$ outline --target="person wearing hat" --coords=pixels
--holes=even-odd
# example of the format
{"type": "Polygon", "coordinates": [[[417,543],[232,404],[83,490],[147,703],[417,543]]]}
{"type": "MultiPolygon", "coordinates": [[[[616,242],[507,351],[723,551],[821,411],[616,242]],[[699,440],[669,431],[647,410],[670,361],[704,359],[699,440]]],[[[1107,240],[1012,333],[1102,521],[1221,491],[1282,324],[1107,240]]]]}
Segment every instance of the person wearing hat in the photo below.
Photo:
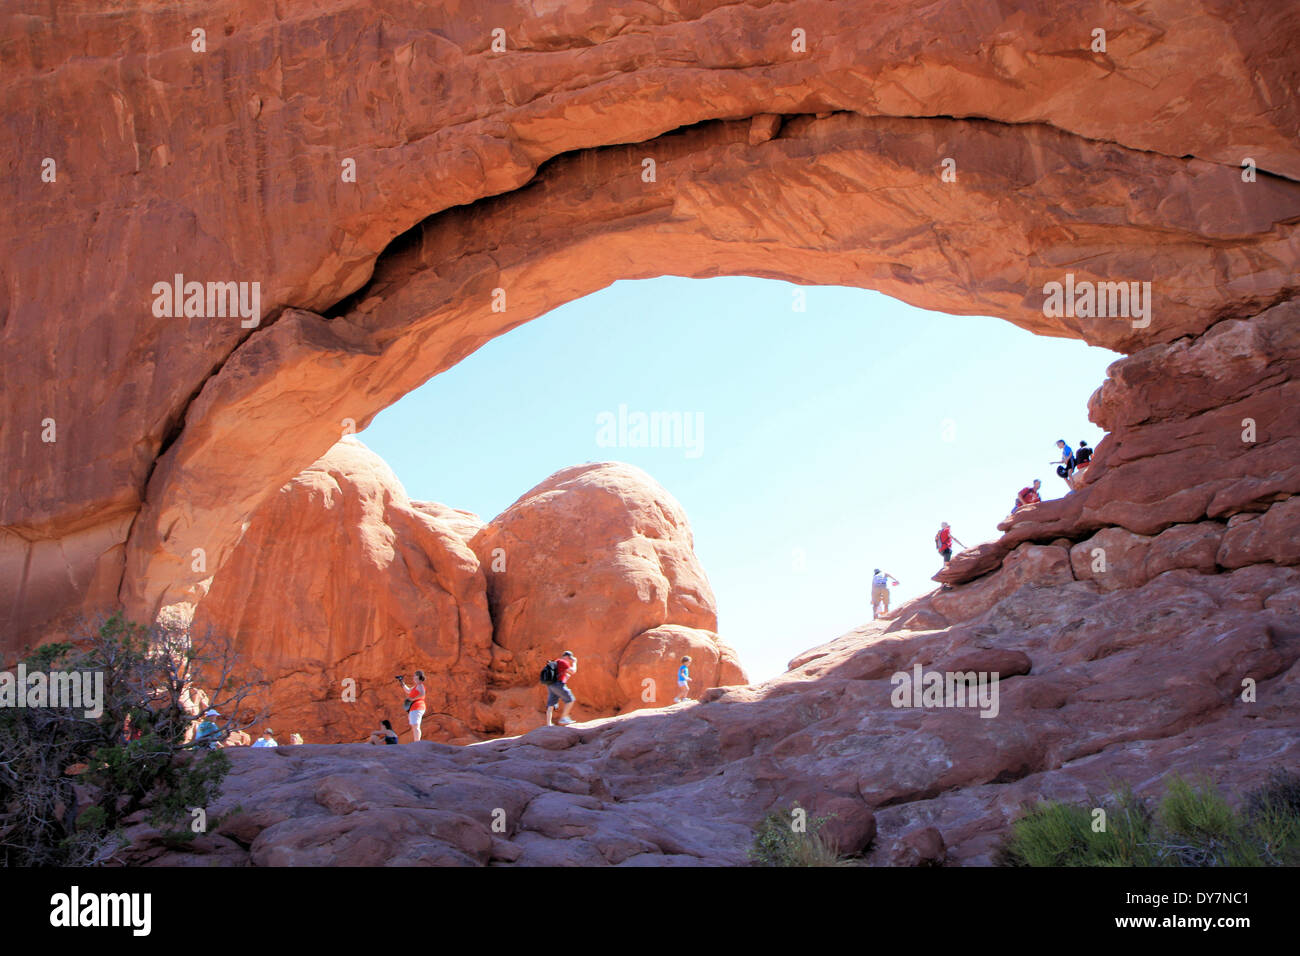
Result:
{"type": "Polygon", "coordinates": [[[872,583],[871,600],[873,612],[873,621],[888,612],[890,598],[888,588],[890,580],[897,586],[899,581],[888,573],[876,568],[873,573],[872,583]]]}
{"type": "Polygon", "coordinates": [[[221,716],[217,710],[210,708],[203,714],[203,719],[197,727],[194,743],[215,750],[218,746],[218,736],[221,730],[213,719],[221,716]]]}
{"type": "Polygon", "coordinates": [[[260,738],[251,745],[255,748],[278,747],[278,742],[274,739],[272,730],[269,727],[264,729],[260,738]]]}

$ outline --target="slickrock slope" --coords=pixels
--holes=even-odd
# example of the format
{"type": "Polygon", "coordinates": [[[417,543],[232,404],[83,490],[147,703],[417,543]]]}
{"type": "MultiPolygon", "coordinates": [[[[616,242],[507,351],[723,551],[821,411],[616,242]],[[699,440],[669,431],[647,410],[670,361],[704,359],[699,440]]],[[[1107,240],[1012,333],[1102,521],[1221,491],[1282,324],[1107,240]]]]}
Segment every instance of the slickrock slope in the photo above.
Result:
{"type": "Polygon", "coordinates": [[[544,661],[568,648],[579,659],[579,678],[574,679],[575,717],[614,713],[639,706],[664,706],[675,696],[676,665],[683,654],[692,655],[692,695],[707,687],[746,682],[733,650],[718,641],[715,597],[693,552],[693,537],[684,511],[672,496],[640,469],[618,462],[567,467],[532,489],[478,533],[471,543],[485,571],[496,643],[502,650],[499,683],[511,688],[492,693],[493,709],[505,713],[518,706],[519,716],[505,721],[506,732],[519,733],[535,725],[536,672],[544,661]]]}
{"type": "MultiPolygon", "coordinates": [[[[1274,766],[1300,767],[1300,568],[1263,563],[1215,575],[1185,569],[1166,572],[1135,588],[1109,593],[1090,580],[1073,580],[1065,548],[1040,548],[990,576],[985,586],[1006,590],[998,604],[941,630],[910,629],[878,621],[797,658],[788,674],[760,686],[715,689],[707,702],[534,731],[522,737],[454,748],[428,743],[397,748],[313,747],[234,753],[235,767],[218,808],[242,804],[246,810],[184,853],[165,850],[142,824],[127,859],[166,865],[500,864],[675,865],[743,863],[756,821],[796,800],[818,814],[834,813],[833,832],[849,852],[875,841],[867,860],[876,864],[989,863],[1008,822],[1023,805],[1045,797],[1085,801],[1129,780],[1139,794],[1161,793],[1166,772],[1207,773],[1235,794],[1250,789],[1274,766]],[[891,675],[917,665],[928,671],[998,671],[996,716],[982,717],[978,709],[893,707],[891,675]],[[1242,699],[1251,681],[1255,699],[1242,699]]],[[[922,613],[921,602],[900,608],[899,622],[922,613]]],[[[959,602],[978,585],[959,585],[948,595],[959,602]]]]}
{"type": "Polygon", "coordinates": [[[463,536],[473,516],[411,502],[387,465],[357,439],[346,438],[284,487],[256,513],[244,538],[216,576],[194,619],[197,632],[231,636],[244,663],[258,669],[272,683],[260,697],[282,742],[297,731],[310,741],[362,740],[384,715],[400,727],[402,692],[392,677],[421,667],[429,674],[426,731],[432,739],[477,739],[486,719],[484,693],[492,655],[492,628],[482,570],[463,536]]]}
{"type": "Polygon", "coordinates": [[[197,632],[231,636],[244,664],[257,669],[269,684],[257,697],[282,740],[295,731],[314,743],[361,741],[385,716],[406,735],[395,673],[427,672],[428,708],[423,730],[426,739],[461,743],[535,728],[542,720],[545,693],[536,680],[543,663],[569,648],[580,658],[575,716],[606,716],[630,709],[668,705],[675,693],[676,666],[681,654],[692,654],[692,694],[746,680],[733,651],[717,640],[714,596],[693,552],[691,531],[682,507],[642,470],[616,463],[570,467],[549,478],[487,526],[471,514],[434,503],[411,502],[388,466],[356,438],[345,438],[256,512],[244,537],[217,574],[193,621],[197,632]]]}
{"type": "Polygon", "coordinates": [[[0,28],[0,100],[11,127],[1,143],[8,248],[0,273],[0,447],[8,478],[0,492],[0,635],[7,653],[78,615],[124,604],[136,618],[199,599],[207,573],[191,568],[194,547],[223,560],[260,503],[329,449],[349,418],[361,429],[384,406],[505,330],[622,277],[740,273],[876,288],[923,307],[1001,316],[1026,328],[1132,352],[1175,344],[1226,319],[1251,317],[1292,296],[1299,255],[1300,110],[1293,90],[1300,24],[1285,4],[1157,0],[1126,8],[1095,0],[1065,3],[944,0],[923,7],[897,0],[542,5],[503,0],[445,5],[287,0],[271,8],[224,0],[145,2],[94,13],[22,0],[0,28]],[[1151,323],[1043,313],[1042,285],[1070,274],[1085,282],[1151,281],[1151,323]],[[257,325],[201,307],[168,316],[154,289],[177,278],[259,285],[257,325]]]}

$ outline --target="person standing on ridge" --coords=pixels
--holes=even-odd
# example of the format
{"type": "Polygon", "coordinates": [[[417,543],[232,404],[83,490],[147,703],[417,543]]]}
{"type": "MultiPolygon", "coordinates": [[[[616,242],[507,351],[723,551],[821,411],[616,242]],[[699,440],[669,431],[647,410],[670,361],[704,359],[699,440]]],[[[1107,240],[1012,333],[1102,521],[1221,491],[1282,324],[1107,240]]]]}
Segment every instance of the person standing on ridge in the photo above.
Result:
{"type": "Polygon", "coordinates": [[[548,727],[552,725],[554,708],[561,701],[565,701],[558,723],[564,726],[574,722],[568,715],[575,701],[575,697],[567,684],[570,678],[577,670],[577,658],[570,650],[564,650],[559,658],[548,663],[547,668],[554,676],[552,680],[544,681],[548,689],[546,714],[548,727]]]}
{"type": "Polygon", "coordinates": [[[689,699],[689,665],[691,662],[691,656],[683,656],[680,661],[677,677],[677,686],[678,694],[674,699],[673,703],[675,704],[689,699]]]}
{"type": "Polygon", "coordinates": [[[876,567],[873,572],[871,598],[873,614],[873,621],[887,613],[889,609],[890,597],[888,587],[888,582],[893,580],[894,586],[898,585],[898,579],[876,567]]]}
{"type": "Polygon", "coordinates": [[[941,522],[941,527],[935,538],[936,548],[944,560],[945,567],[949,564],[952,556],[952,546],[955,541],[963,550],[966,546],[954,536],[947,522],[941,522]]]}
{"type": "Polygon", "coordinates": [[[1058,465],[1056,472],[1058,476],[1067,481],[1067,485],[1076,465],[1073,451],[1066,443],[1063,439],[1056,441],[1056,445],[1063,455],[1058,461],[1049,463],[1058,465]]]}
{"type": "Polygon", "coordinates": [[[423,670],[415,670],[415,683],[409,686],[405,684],[404,675],[399,675],[395,678],[403,687],[406,692],[406,700],[404,704],[408,714],[408,720],[412,730],[413,742],[421,741],[421,724],[426,708],[425,696],[426,692],[424,683],[425,677],[423,670]]]}

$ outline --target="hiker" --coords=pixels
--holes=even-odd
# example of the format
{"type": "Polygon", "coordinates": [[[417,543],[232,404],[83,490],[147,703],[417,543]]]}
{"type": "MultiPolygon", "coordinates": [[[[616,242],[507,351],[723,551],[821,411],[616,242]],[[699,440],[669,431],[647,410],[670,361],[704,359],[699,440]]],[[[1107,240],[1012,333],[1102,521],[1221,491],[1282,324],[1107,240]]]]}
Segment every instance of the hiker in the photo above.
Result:
{"type": "Polygon", "coordinates": [[[252,748],[271,748],[279,746],[273,736],[273,732],[270,728],[266,728],[259,739],[252,744],[252,748]]]}
{"type": "Polygon", "coordinates": [[[1086,441],[1080,439],[1078,449],[1075,453],[1075,476],[1077,481],[1080,472],[1085,471],[1090,462],[1093,450],[1086,441]]]}
{"type": "Polygon", "coordinates": [[[371,732],[366,742],[375,745],[397,745],[399,742],[398,735],[391,725],[389,719],[382,719],[380,728],[371,732]]]}
{"type": "Polygon", "coordinates": [[[1063,455],[1058,461],[1049,463],[1058,465],[1056,472],[1060,477],[1068,482],[1074,470],[1076,464],[1073,451],[1062,438],[1056,441],[1056,445],[1063,455]]]}
{"type": "Polygon", "coordinates": [[[899,583],[897,579],[877,567],[873,573],[872,583],[871,600],[874,621],[888,612],[890,599],[888,584],[891,579],[896,587],[899,583]]]}
{"type": "Polygon", "coordinates": [[[299,733],[293,733],[290,737],[290,745],[303,745],[304,741],[302,737],[299,733]]]}
{"type": "Polygon", "coordinates": [[[677,684],[678,694],[674,699],[673,703],[678,703],[689,699],[689,665],[692,660],[690,656],[683,656],[680,660],[680,664],[677,676],[677,684]]]}
{"type": "Polygon", "coordinates": [[[547,663],[549,672],[555,676],[553,680],[544,682],[548,689],[547,705],[546,709],[547,725],[551,727],[554,708],[561,701],[565,702],[558,723],[564,726],[574,722],[568,715],[575,701],[575,697],[567,685],[568,680],[577,670],[577,658],[570,650],[564,650],[558,659],[547,663]]]}
{"type": "Polygon", "coordinates": [[[935,538],[936,548],[943,558],[945,567],[949,564],[952,556],[952,546],[955,541],[963,550],[966,546],[953,535],[948,522],[941,522],[941,527],[935,538]]]}
{"type": "Polygon", "coordinates": [[[412,731],[413,742],[421,741],[421,723],[426,710],[425,696],[426,692],[424,683],[425,675],[422,670],[415,670],[415,684],[408,686],[404,680],[404,675],[397,675],[396,679],[403,687],[406,692],[406,698],[404,705],[412,731]]]}
{"type": "Polygon", "coordinates": [[[133,721],[131,712],[124,717],[123,729],[121,739],[123,744],[128,744],[142,738],[144,732],[139,723],[133,721]]]}
{"type": "Polygon", "coordinates": [[[1034,479],[1032,485],[1021,489],[1017,496],[1011,512],[1013,515],[1021,508],[1027,505],[1039,503],[1041,499],[1039,492],[1042,482],[1038,479],[1034,479]]]}
{"type": "Polygon", "coordinates": [[[203,719],[199,724],[196,731],[194,742],[209,749],[217,749],[219,743],[217,738],[220,732],[220,728],[211,718],[221,716],[217,710],[210,708],[203,714],[203,719]]]}

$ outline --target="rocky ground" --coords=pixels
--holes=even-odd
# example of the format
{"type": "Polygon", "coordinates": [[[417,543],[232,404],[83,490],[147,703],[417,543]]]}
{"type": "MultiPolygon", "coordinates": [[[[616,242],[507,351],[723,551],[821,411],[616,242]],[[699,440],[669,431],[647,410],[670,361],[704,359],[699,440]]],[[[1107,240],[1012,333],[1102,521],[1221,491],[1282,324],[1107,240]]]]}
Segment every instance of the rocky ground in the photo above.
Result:
{"type": "Polygon", "coordinates": [[[429,864],[735,865],[745,863],[753,828],[766,812],[798,802],[816,815],[834,814],[827,826],[847,853],[864,850],[872,864],[989,864],[1009,822],[1023,805],[1045,798],[1087,801],[1124,782],[1141,794],[1160,794],[1166,773],[1206,774],[1235,794],[1251,788],[1274,766],[1300,767],[1300,569],[1264,563],[1217,575],[1182,569],[1163,572],[1135,588],[1108,592],[1091,580],[1075,580],[1065,548],[1028,545],[982,582],[931,595],[794,659],[790,671],[766,684],[712,689],[703,701],[459,747],[430,743],[389,748],[349,745],[230,751],[235,766],[214,812],[241,809],[187,850],[167,849],[144,823],[134,829],[127,862],[160,865],[384,865],[429,864]],[[979,709],[893,707],[891,675],[919,664],[927,671],[998,671],[997,716],[981,717],[979,709]],[[957,618],[961,600],[972,616],[935,630],[919,625],[938,603],[957,618]],[[1008,591],[982,610],[978,587],[1008,591]]]}

